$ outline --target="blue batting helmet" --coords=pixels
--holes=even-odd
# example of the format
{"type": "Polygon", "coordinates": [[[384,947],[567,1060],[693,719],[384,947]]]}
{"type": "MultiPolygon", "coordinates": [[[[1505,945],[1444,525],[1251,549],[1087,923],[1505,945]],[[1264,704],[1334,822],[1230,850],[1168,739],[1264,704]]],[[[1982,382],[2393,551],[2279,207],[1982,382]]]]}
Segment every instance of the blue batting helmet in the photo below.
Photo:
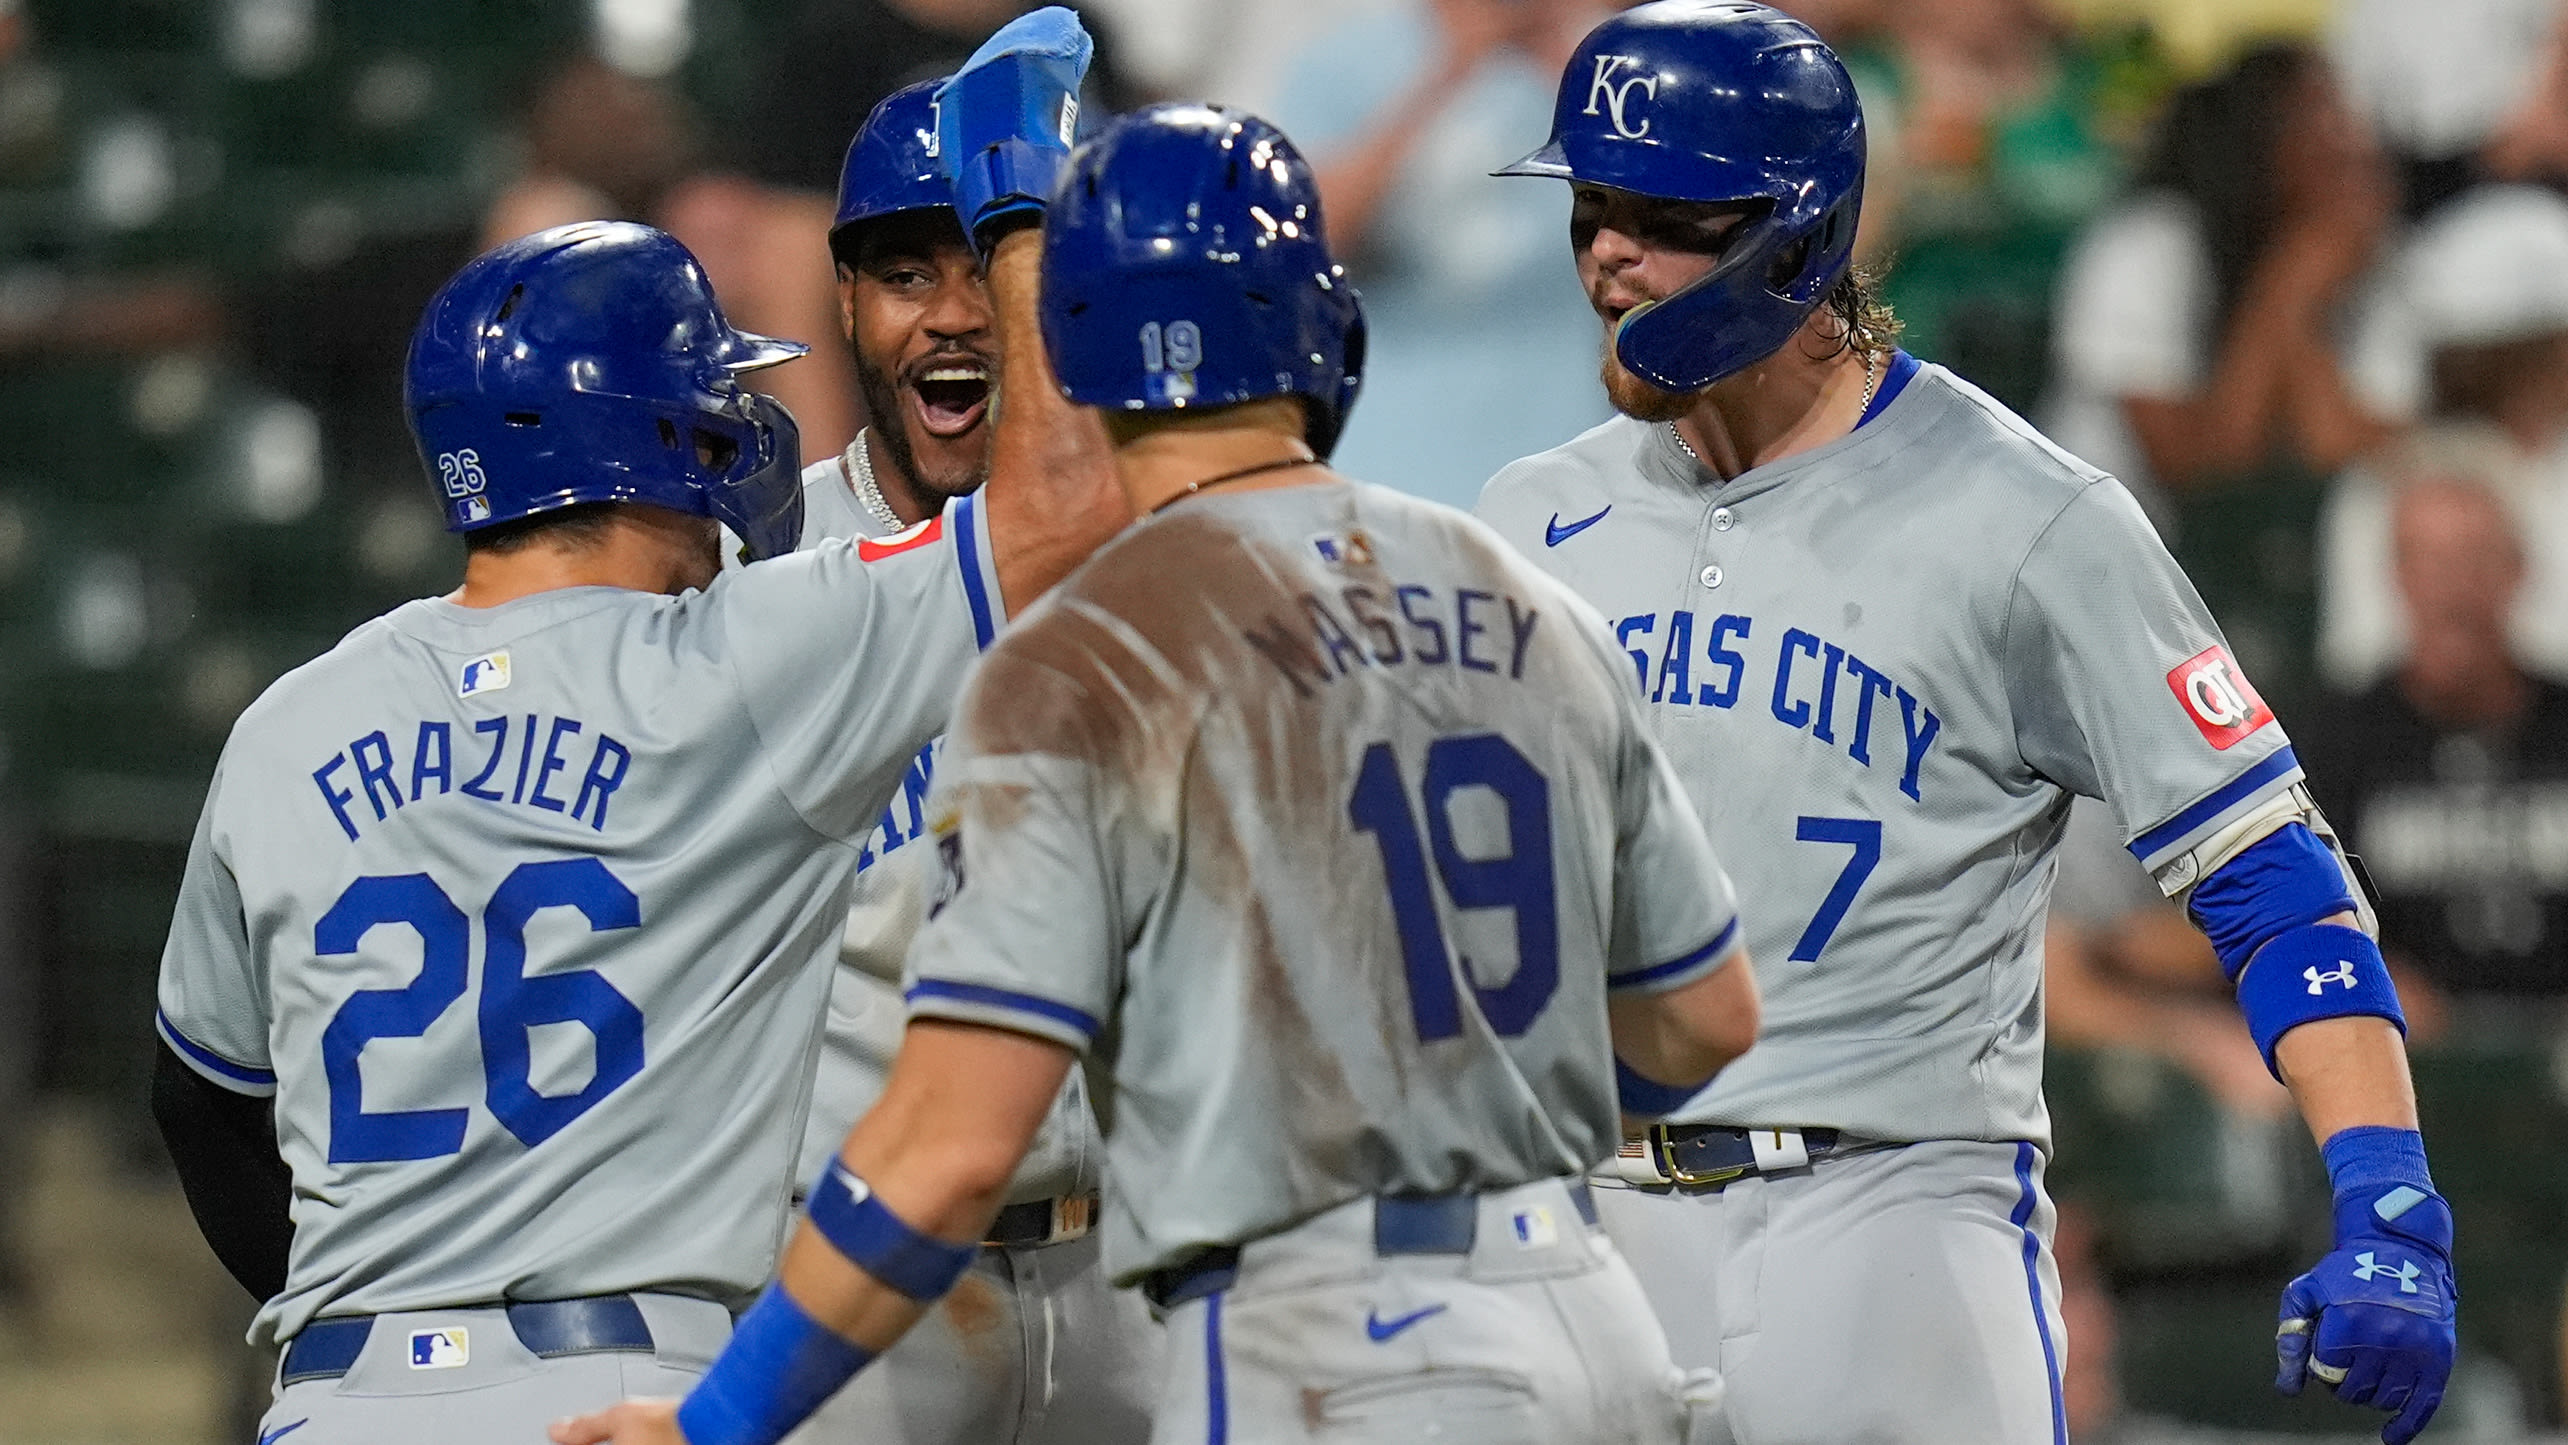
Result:
{"type": "Polygon", "coordinates": [[[1249,114],[1197,103],[1154,105],[1119,119],[1075,150],[1045,220],[1041,328],[1065,394],[1082,404],[1116,411],[1217,406],[1288,394],[1307,399],[1309,444],[1324,458],[1332,451],[1360,385],[1366,330],[1358,295],[1327,249],[1313,171],[1278,128],[1249,114]]]}
{"type": "Polygon", "coordinates": [[[801,356],[802,345],[736,331],[724,318],[697,259],[666,233],[630,222],[591,222],[548,229],[502,245],[465,266],[432,300],[414,336],[406,367],[405,398],[415,441],[440,487],[450,531],[467,532],[582,502],[639,503],[719,519],[759,558],[793,551],[802,527],[798,432],[783,406],[738,384],[737,374],[801,356]]]}
{"type": "Polygon", "coordinates": [[[1580,43],[1562,78],[1549,144],[1496,174],[1554,177],[1658,198],[1751,207],[1709,275],[1624,317],[1615,350],[1624,367],[1655,386],[1678,393],[1696,391],[1778,351],[1823,301],[1850,261],[1865,170],[1865,126],[1852,82],[1838,58],[1807,25],[1765,5],[1733,0],[1654,0],[1603,22],[1580,43]]]}
{"type": "Polygon", "coordinates": [[[952,187],[939,168],[934,94],[940,81],[930,80],[896,91],[876,105],[851,143],[843,163],[832,235],[856,223],[907,211],[952,209],[952,187]]]}

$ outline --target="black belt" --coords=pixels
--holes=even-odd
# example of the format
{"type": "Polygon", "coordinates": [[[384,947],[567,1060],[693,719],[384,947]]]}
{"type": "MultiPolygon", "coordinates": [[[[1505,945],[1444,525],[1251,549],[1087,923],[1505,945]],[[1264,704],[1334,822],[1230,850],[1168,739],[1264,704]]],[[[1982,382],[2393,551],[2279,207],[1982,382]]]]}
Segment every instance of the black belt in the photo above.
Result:
{"type": "MultiPolygon", "coordinates": [[[[1702,1125],[1654,1125],[1646,1137],[1657,1155],[1661,1170],[1679,1187],[1717,1189],[1737,1179],[1762,1172],[1753,1135],[1774,1135],[1777,1131],[1702,1125]]],[[[1796,1130],[1811,1164],[1852,1146],[1838,1131],[1827,1127],[1796,1130]]]]}
{"type": "MultiPolygon", "coordinates": [[[[605,1352],[653,1353],[655,1346],[645,1318],[631,1294],[613,1295],[463,1308],[501,1308],[520,1344],[541,1359],[605,1352]]],[[[379,1315],[315,1319],[291,1339],[283,1353],[282,1384],[342,1377],[357,1362],[379,1315]]],[[[439,1343],[430,1337],[444,1332],[425,1325],[414,1331],[414,1348],[435,1349],[439,1343]]]]}
{"type": "Polygon", "coordinates": [[[1092,1228],[1099,1199],[1094,1193],[1030,1201],[1003,1207],[985,1234],[984,1247],[1029,1248],[1067,1242],[1084,1237],[1092,1228]]]}
{"type": "MultiPolygon", "coordinates": [[[[1469,1254],[1475,1245],[1480,1195],[1465,1193],[1429,1195],[1381,1196],[1374,1199],[1374,1249],[1381,1256],[1469,1254]]],[[[1151,1303],[1164,1311],[1229,1288],[1236,1282],[1241,1252],[1236,1244],[1206,1247],[1178,1263],[1147,1273],[1140,1288],[1151,1303]]],[[[1584,1179],[1567,1183],[1572,1202],[1584,1224],[1594,1228],[1598,1219],[1592,1193],[1584,1179]]]]}

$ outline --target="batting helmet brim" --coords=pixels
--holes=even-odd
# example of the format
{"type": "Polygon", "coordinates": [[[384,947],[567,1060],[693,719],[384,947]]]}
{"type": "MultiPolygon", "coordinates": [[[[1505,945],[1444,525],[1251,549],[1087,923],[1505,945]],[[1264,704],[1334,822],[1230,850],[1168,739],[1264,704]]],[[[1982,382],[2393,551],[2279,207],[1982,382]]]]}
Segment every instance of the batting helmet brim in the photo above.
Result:
{"type": "Polygon", "coordinates": [[[1513,163],[1489,172],[1492,177],[1530,177],[1569,180],[1577,179],[1574,169],[1567,160],[1559,142],[1555,140],[1513,163]]]}

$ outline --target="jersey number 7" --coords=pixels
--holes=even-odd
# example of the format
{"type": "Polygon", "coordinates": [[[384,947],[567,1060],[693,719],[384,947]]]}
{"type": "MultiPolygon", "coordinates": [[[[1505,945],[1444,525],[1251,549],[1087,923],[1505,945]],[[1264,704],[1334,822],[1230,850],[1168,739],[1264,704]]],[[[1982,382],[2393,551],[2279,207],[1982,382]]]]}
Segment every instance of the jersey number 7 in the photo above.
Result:
{"type": "MultiPolygon", "coordinates": [[[[508,874],[483,910],[484,962],[478,1021],[488,1107],[501,1124],[529,1148],[542,1143],[640,1071],[644,1058],[644,1021],[640,1009],[594,969],[526,976],[525,927],[536,912],[557,907],[575,908],[595,931],[637,927],[641,920],[638,898],[594,856],[520,864],[508,874]],[[530,1030],[540,1024],[580,1023],[594,1039],[594,1073],[586,1086],[572,1094],[544,1095],[533,1087],[530,1030]]],[[[379,926],[407,925],[420,937],[423,961],[418,975],[403,988],[360,990],[346,1000],[323,1031],[322,1053],[330,1097],[330,1163],[426,1160],[456,1153],[463,1145],[469,1109],[448,1108],[369,1113],[363,1107],[359,1056],[373,1038],[419,1037],[467,991],[470,924],[445,891],[426,873],[356,879],[314,927],[315,954],[325,957],[355,954],[367,934],[379,926]]]]}
{"type": "Polygon", "coordinates": [[[1848,845],[1854,850],[1788,957],[1794,961],[1816,961],[1843,919],[1859,889],[1881,860],[1882,825],[1878,820],[1803,816],[1797,820],[1796,838],[1800,841],[1848,845]]]}
{"type": "MultiPolygon", "coordinates": [[[[1421,796],[1436,873],[1457,909],[1507,908],[1514,914],[1517,968],[1507,983],[1493,988],[1470,983],[1478,1008],[1496,1034],[1512,1038],[1527,1032],[1558,987],[1558,936],[1547,779],[1531,761],[1496,733],[1442,737],[1428,747],[1421,796]],[[1503,802],[1508,822],[1509,852],[1492,858],[1470,858],[1456,847],[1448,809],[1453,792],[1470,785],[1488,787],[1503,802]]],[[[1462,1028],[1457,974],[1443,934],[1417,826],[1395,756],[1387,741],[1367,747],[1346,811],[1357,832],[1373,834],[1380,850],[1418,1033],[1423,1042],[1460,1035],[1462,1028]]]]}

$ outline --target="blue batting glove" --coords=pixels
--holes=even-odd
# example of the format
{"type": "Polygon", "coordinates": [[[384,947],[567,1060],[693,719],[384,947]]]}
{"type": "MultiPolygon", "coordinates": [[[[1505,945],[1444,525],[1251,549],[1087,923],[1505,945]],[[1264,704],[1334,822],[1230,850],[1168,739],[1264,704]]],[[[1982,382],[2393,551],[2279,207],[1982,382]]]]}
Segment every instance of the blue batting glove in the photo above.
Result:
{"type": "Polygon", "coordinates": [[[1062,6],[1046,6],[1017,19],[996,32],[935,92],[939,164],[953,185],[956,210],[967,234],[984,252],[1008,222],[1039,218],[1065,167],[1077,124],[1078,92],[1094,47],[1075,13],[1062,6]]]}
{"type": "Polygon", "coordinates": [[[2452,1215],[2424,1172],[2421,1141],[2413,1143],[2414,1168],[2380,1169],[2382,1139],[2347,1136],[2387,1136],[2393,1166],[2416,1138],[2412,1130],[2348,1130],[2328,1142],[2327,1151],[2336,1186],[2336,1248],[2283,1292],[2277,1336],[2278,1390],[2296,1396],[2310,1375],[2328,1385],[2339,1399],[2392,1414],[2381,1435],[2385,1445],[2404,1445],[2424,1428],[2441,1402],[2455,1358],[2457,1287],[2450,1259],[2453,1237],[2452,1215]],[[2347,1156],[2369,1154],[2345,1168],[2347,1156]]]}

